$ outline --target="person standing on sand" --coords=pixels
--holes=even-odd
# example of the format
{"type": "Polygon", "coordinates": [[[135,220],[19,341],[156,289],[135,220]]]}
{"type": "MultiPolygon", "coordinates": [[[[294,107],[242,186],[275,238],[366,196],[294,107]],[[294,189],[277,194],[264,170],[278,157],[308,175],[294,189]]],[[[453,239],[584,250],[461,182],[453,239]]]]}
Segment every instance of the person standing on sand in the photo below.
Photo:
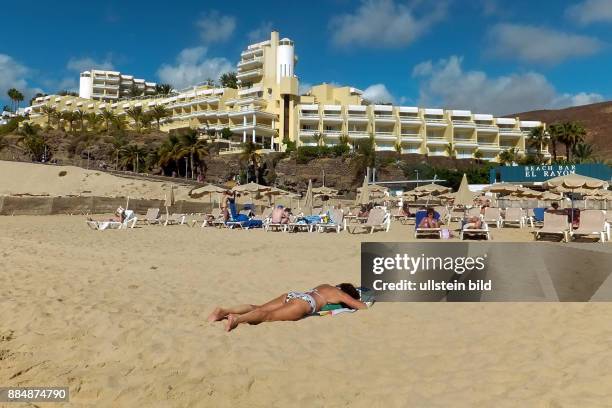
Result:
{"type": "Polygon", "coordinates": [[[240,323],[258,324],[263,322],[282,321],[296,321],[306,316],[315,314],[325,305],[331,303],[341,303],[352,309],[366,309],[367,305],[360,301],[359,291],[350,283],[343,283],[337,286],[322,284],[307,292],[298,292],[294,291],[286,293],[262,305],[252,305],[248,304],[227,308],[217,307],[208,317],[208,322],[213,322],[227,319],[225,326],[227,332],[236,328],[240,323]]]}

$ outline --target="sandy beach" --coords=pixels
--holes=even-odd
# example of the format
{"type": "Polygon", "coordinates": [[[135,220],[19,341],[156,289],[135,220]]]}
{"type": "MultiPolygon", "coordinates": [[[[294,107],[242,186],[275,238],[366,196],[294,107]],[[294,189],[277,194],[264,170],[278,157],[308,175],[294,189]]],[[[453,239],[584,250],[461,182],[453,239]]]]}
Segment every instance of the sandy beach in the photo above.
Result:
{"type": "MultiPolygon", "coordinates": [[[[534,406],[541,407],[608,406],[612,395],[610,304],[508,303],[466,304],[426,303],[379,303],[369,310],[332,317],[309,317],[298,322],[240,326],[236,331],[226,334],[222,323],[206,323],[206,316],[216,304],[260,303],[289,290],[305,290],[322,282],[359,281],[359,244],[362,240],[383,241],[411,241],[411,227],[394,224],[390,232],[371,235],[327,234],[294,234],[191,228],[185,226],[159,227],[149,226],[126,231],[91,231],[80,216],[20,216],[0,218],[0,384],[7,386],[70,386],[70,406],[229,407],[311,406],[316,407],[365,406],[534,406]]],[[[499,241],[521,241],[530,235],[524,230],[505,230],[493,236],[499,241]]]]}

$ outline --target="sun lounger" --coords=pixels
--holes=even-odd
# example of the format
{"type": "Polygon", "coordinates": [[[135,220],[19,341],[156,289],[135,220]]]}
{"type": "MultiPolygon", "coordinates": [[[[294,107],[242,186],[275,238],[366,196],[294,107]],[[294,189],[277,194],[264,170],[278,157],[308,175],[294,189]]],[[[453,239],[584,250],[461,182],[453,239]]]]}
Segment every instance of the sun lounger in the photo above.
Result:
{"type": "Polygon", "coordinates": [[[338,234],[344,229],[346,229],[346,224],[344,220],[344,215],[341,209],[333,209],[329,211],[329,222],[325,223],[320,223],[316,224],[316,228],[317,228],[319,232],[323,232],[329,229],[335,230],[338,234]]]}
{"type": "Polygon", "coordinates": [[[161,221],[159,214],[160,216],[160,209],[158,208],[149,208],[148,207],[147,212],[143,218],[140,220],[145,224],[159,224],[161,221]]]}
{"type": "Polygon", "coordinates": [[[569,238],[569,231],[570,229],[568,221],[567,216],[562,214],[557,214],[546,212],[543,218],[543,227],[533,233],[536,240],[540,238],[541,235],[561,235],[562,239],[567,242],[569,238]]]}
{"type": "Polygon", "coordinates": [[[525,217],[521,208],[506,208],[502,223],[504,227],[509,224],[517,225],[521,228],[523,228],[525,224],[525,217]]]}
{"type": "Polygon", "coordinates": [[[225,222],[225,226],[230,229],[233,229],[237,227],[244,229],[259,228],[263,227],[263,220],[250,219],[247,215],[243,214],[237,214],[236,209],[235,203],[230,203],[229,207],[230,211],[230,220],[225,222]]]}
{"type": "Polygon", "coordinates": [[[183,225],[185,222],[186,215],[184,214],[174,213],[172,214],[167,216],[164,223],[164,226],[171,225],[183,225]]]}
{"type": "Polygon", "coordinates": [[[376,229],[380,229],[385,231],[385,233],[389,231],[391,219],[390,214],[381,208],[375,208],[370,211],[368,217],[365,223],[361,224],[355,224],[351,226],[347,226],[347,230],[351,233],[355,233],[359,229],[364,229],[367,233],[368,229],[371,235],[376,229]]]}
{"type": "Polygon", "coordinates": [[[96,230],[117,229],[123,229],[134,228],[138,220],[138,219],[132,210],[125,210],[124,214],[125,218],[123,222],[115,221],[108,221],[100,220],[102,221],[90,220],[92,219],[87,220],[87,225],[92,229],[96,230]]]}
{"type": "Polygon", "coordinates": [[[470,235],[470,237],[477,236],[483,237],[487,240],[491,239],[488,223],[482,222],[482,227],[477,229],[473,228],[468,228],[469,224],[464,224],[460,232],[460,239],[463,240],[470,235]]]}
{"type": "Polygon", "coordinates": [[[449,218],[450,222],[454,221],[461,221],[465,216],[465,212],[467,211],[463,208],[455,207],[450,211],[449,218]]]}
{"type": "Polygon", "coordinates": [[[483,222],[487,224],[494,224],[497,228],[501,228],[502,220],[500,208],[494,207],[486,207],[485,210],[483,217],[483,222]]]}
{"type": "Polygon", "coordinates": [[[570,236],[574,238],[581,236],[597,236],[602,243],[606,241],[607,232],[605,217],[606,216],[604,212],[600,210],[582,210],[580,218],[580,223],[578,228],[570,232],[570,236]]]}

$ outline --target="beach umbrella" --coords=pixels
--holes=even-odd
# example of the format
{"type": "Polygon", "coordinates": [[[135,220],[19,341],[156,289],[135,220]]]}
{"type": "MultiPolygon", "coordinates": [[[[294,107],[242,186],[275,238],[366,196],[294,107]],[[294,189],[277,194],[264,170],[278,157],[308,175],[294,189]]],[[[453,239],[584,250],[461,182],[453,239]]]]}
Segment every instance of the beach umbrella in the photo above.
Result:
{"type": "Polygon", "coordinates": [[[562,200],[563,197],[561,195],[553,193],[554,192],[548,191],[546,192],[544,192],[540,198],[541,200],[546,201],[555,201],[562,200]]]}
{"type": "Polygon", "coordinates": [[[420,186],[415,188],[414,191],[421,192],[428,194],[435,195],[441,194],[448,193],[452,191],[452,189],[448,187],[439,185],[434,183],[430,183],[432,184],[428,184],[420,186]]]}
{"type": "Polygon", "coordinates": [[[170,187],[170,191],[169,193],[165,195],[165,201],[164,205],[166,210],[167,219],[169,215],[169,211],[168,208],[174,205],[175,204],[174,187],[172,186],[170,187]]]}
{"type": "Polygon", "coordinates": [[[473,205],[474,195],[469,189],[467,177],[464,172],[459,188],[457,192],[454,200],[454,204],[457,205],[469,206],[473,205]]]}
{"type": "Polygon", "coordinates": [[[491,185],[484,188],[483,191],[487,192],[496,193],[507,193],[505,194],[511,193],[517,191],[520,187],[512,184],[506,183],[496,183],[491,185]]]}
{"type": "Polygon", "coordinates": [[[520,187],[515,193],[512,194],[515,194],[520,197],[536,198],[540,197],[544,193],[537,191],[524,187],[520,187]]]}
{"type": "Polygon", "coordinates": [[[242,185],[237,185],[232,188],[232,191],[240,193],[249,194],[256,194],[270,190],[271,190],[271,187],[261,185],[253,182],[249,182],[249,183],[242,185]]]}
{"type": "Polygon", "coordinates": [[[333,189],[329,187],[323,186],[321,187],[313,188],[312,191],[315,196],[324,196],[322,195],[331,196],[335,196],[338,194],[338,190],[333,189]]]}
{"type": "Polygon", "coordinates": [[[273,197],[282,196],[291,196],[294,194],[293,193],[274,187],[271,188],[271,189],[264,192],[263,191],[263,195],[267,196],[269,200],[269,203],[272,204],[272,199],[273,197]]]}
{"type": "Polygon", "coordinates": [[[370,200],[370,195],[369,186],[367,178],[365,175],[364,179],[363,184],[361,188],[358,188],[358,194],[356,202],[357,205],[365,205],[369,204],[370,200]]]}
{"type": "Polygon", "coordinates": [[[194,189],[189,192],[189,196],[193,198],[200,198],[208,195],[210,204],[212,205],[212,196],[215,194],[220,194],[228,190],[221,187],[216,186],[212,184],[207,185],[199,188],[194,189]]]}
{"type": "Polygon", "coordinates": [[[309,180],[308,188],[304,197],[305,199],[303,210],[304,214],[308,215],[312,215],[313,209],[313,196],[312,189],[313,189],[311,180],[309,180]]]}
{"type": "Polygon", "coordinates": [[[549,188],[563,187],[572,191],[579,188],[594,189],[607,189],[610,185],[605,181],[598,179],[577,174],[572,173],[565,175],[549,179],[542,184],[544,188],[549,188]]]}

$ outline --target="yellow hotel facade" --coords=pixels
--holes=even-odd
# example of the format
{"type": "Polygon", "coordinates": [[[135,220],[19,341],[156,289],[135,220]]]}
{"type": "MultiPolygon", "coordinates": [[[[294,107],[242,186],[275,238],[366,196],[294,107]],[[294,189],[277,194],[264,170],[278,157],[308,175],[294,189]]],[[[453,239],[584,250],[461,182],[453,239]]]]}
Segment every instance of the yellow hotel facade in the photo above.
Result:
{"type": "MultiPolygon", "coordinates": [[[[202,130],[202,137],[218,138],[223,129],[229,129],[232,135],[227,144],[226,152],[238,152],[242,143],[250,141],[260,144],[263,151],[282,151],[285,147],[283,140],[295,141],[299,146],[338,144],[343,136],[353,140],[365,139],[373,135],[377,151],[395,151],[400,146],[403,153],[426,154],[430,156],[449,156],[448,146],[452,145],[457,158],[473,158],[477,150],[483,160],[497,161],[500,152],[514,148],[519,154],[536,153],[528,142],[531,129],[545,125],[538,121],[523,121],[518,118],[500,118],[487,114],[479,114],[464,110],[452,110],[373,104],[365,101],[360,90],[352,87],[340,87],[324,84],[312,87],[307,93],[300,95],[298,78],[294,72],[297,60],[293,41],[286,38],[280,39],[278,32],[273,31],[269,40],[250,45],[242,52],[237,67],[238,89],[198,85],[169,94],[112,100],[97,100],[90,98],[51,95],[37,98],[28,109],[32,121],[46,126],[47,118],[42,109],[45,105],[52,106],[58,111],[102,112],[107,109],[119,116],[125,115],[128,109],[139,106],[144,112],[162,104],[171,114],[163,121],[161,130],[192,128],[202,130]]],[[[540,152],[545,158],[551,157],[545,145],[540,152]]]]}

